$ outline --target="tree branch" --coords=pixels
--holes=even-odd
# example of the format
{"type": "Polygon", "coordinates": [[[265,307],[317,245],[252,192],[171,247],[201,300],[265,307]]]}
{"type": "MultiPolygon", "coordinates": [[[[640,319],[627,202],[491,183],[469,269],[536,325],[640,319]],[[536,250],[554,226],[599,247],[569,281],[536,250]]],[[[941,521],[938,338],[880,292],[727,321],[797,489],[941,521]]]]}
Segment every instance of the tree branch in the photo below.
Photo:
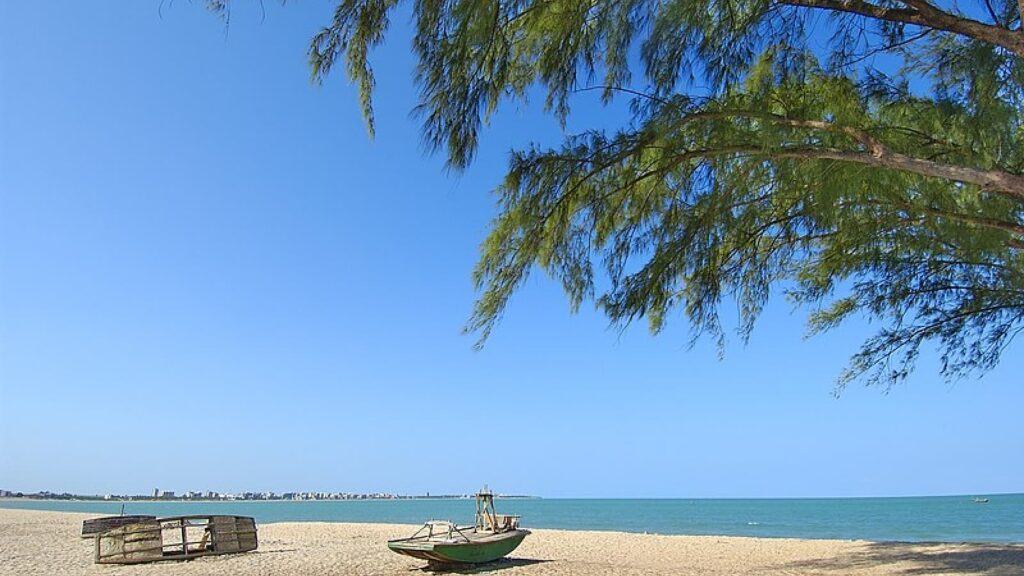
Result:
{"type": "Polygon", "coordinates": [[[675,126],[681,126],[697,120],[716,119],[726,119],[737,117],[762,119],[776,124],[800,128],[816,129],[845,134],[861,144],[874,155],[880,156],[888,152],[884,145],[865,130],[858,128],[824,121],[793,118],[767,112],[732,109],[724,109],[695,112],[686,114],[675,126]]]}
{"type": "Polygon", "coordinates": [[[832,148],[792,148],[768,149],[742,145],[686,151],[676,156],[678,160],[683,161],[699,157],[707,157],[736,154],[774,158],[788,158],[814,160],[832,160],[888,168],[916,174],[978,185],[1018,202],[1024,201],[1024,177],[1002,171],[982,170],[968,167],[951,165],[911,157],[903,154],[885,151],[880,154],[873,152],[850,151],[832,148]]]}
{"type": "MultiPolygon", "coordinates": [[[[681,124],[698,120],[737,117],[759,118],[781,125],[838,132],[847,135],[863,145],[867,152],[849,151],[834,149],[801,149],[800,157],[812,158],[815,151],[822,154],[821,159],[830,159],[853,162],[889,168],[966,183],[976,184],[1017,202],[1024,202],[1024,176],[999,170],[984,170],[963,166],[951,165],[913,157],[891,151],[865,130],[824,121],[789,118],[775,114],[740,110],[722,110],[718,111],[696,112],[683,117],[681,124]]],[[[771,151],[745,147],[763,154],[772,155],[771,151]]]]}
{"type": "Polygon", "coordinates": [[[937,8],[926,0],[899,0],[904,4],[909,6],[919,11],[925,12],[930,10],[934,10],[937,8]]]}
{"type": "MultiPolygon", "coordinates": [[[[939,218],[945,218],[956,221],[1010,233],[1005,242],[1008,247],[1015,249],[1024,249],[1024,225],[991,218],[933,209],[928,207],[916,206],[908,203],[896,202],[896,206],[910,212],[918,212],[939,218]]],[[[881,205],[885,204],[876,201],[871,204],[881,205]]]]}
{"type": "Polygon", "coordinates": [[[926,214],[940,218],[946,218],[965,223],[1007,232],[1020,238],[1011,238],[1015,247],[1021,247],[1021,238],[1024,237],[1024,226],[1007,222],[992,218],[976,216],[953,212],[950,212],[923,207],[918,207],[908,204],[901,204],[905,209],[913,211],[919,211],[926,214]]]}
{"type": "MultiPolygon", "coordinates": [[[[893,22],[898,22],[936,29],[972,38],[1003,47],[1020,57],[1024,57],[1024,32],[1011,30],[943,11],[922,0],[903,0],[903,4],[914,7],[910,9],[889,8],[860,0],[776,0],[782,4],[842,12],[893,22]]],[[[1023,4],[1024,0],[1017,0],[1023,4]]]]}
{"type": "Polygon", "coordinates": [[[911,44],[926,37],[936,30],[929,28],[924,30],[919,34],[907,37],[900,41],[868,50],[864,53],[854,58],[841,62],[838,66],[844,67],[864,61],[880,53],[882,53],[911,44]]]}

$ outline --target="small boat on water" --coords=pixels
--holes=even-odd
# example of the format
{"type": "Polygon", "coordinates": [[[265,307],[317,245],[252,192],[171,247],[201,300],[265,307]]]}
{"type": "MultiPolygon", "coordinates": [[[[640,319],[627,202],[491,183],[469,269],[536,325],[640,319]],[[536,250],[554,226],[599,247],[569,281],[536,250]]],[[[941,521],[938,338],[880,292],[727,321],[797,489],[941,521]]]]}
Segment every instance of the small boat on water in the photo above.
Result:
{"type": "Polygon", "coordinates": [[[500,559],[513,551],[531,531],[519,528],[519,516],[497,514],[494,509],[493,494],[485,487],[476,496],[476,519],[474,525],[461,527],[449,521],[429,521],[410,537],[391,540],[387,542],[388,548],[397,553],[425,560],[431,565],[466,564],[486,563],[500,559]]]}
{"type": "Polygon", "coordinates": [[[975,497],[971,500],[975,503],[988,503],[989,499],[988,498],[980,497],[975,497]]]}
{"type": "Polygon", "coordinates": [[[231,554],[256,550],[258,545],[254,518],[241,516],[194,515],[186,516],[148,519],[110,529],[96,535],[94,562],[100,564],[132,564],[170,560],[186,560],[203,556],[231,554]]]}

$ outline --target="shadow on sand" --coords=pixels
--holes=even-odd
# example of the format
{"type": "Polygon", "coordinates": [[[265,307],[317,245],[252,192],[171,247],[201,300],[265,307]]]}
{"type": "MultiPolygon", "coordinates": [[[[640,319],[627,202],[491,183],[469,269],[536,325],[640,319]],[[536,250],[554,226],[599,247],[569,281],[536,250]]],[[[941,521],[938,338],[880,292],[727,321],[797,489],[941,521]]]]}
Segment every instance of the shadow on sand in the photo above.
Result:
{"type": "Polygon", "coordinates": [[[526,566],[548,562],[551,560],[543,560],[519,558],[503,558],[492,562],[481,564],[444,564],[430,565],[413,570],[431,574],[480,574],[498,571],[521,566],[526,566]]]}
{"type": "Polygon", "coordinates": [[[259,550],[253,551],[252,554],[260,555],[265,554],[271,554],[286,553],[297,552],[300,550],[297,548],[292,548],[288,549],[281,549],[259,550]]]}
{"type": "Polygon", "coordinates": [[[966,544],[879,542],[869,544],[864,550],[832,558],[809,560],[787,564],[786,568],[808,573],[845,573],[885,566],[890,574],[915,575],[946,574],[950,573],[989,576],[1019,576],[1024,574],[1024,544],[966,544]]]}

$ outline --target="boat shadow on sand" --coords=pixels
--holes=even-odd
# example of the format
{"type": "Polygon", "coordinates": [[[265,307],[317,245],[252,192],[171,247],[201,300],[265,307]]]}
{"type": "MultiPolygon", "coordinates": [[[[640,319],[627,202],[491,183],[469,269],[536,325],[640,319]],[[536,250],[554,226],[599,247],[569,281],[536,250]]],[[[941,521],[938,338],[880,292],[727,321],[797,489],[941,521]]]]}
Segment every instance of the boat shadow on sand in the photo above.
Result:
{"type": "Polygon", "coordinates": [[[813,559],[787,564],[786,568],[812,573],[833,573],[841,574],[885,566],[891,568],[891,573],[908,576],[952,573],[985,576],[1010,576],[1024,573],[1024,544],[964,544],[930,543],[878,542],[867,545],[865,549],[832,558],[813,559]]]}
{"type": "Polygon", "coordinates": [[[433,574],[481,574],[503,570],[518,567],[550,562],[550,560],[529,559],[521,558],[502,558],[493,562],[478,564],[453,564],[429,565],[412,569],[411,571],[423,572],[433,574]]]}

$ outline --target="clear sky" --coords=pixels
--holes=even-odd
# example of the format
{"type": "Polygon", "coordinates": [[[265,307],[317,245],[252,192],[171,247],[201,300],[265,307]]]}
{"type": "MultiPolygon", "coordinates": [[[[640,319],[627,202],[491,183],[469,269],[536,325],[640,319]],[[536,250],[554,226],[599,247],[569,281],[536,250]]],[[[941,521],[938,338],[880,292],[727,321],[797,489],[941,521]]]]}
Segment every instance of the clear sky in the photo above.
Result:
{"type": "MultiPolygon", "coordinates": [[[[378,139],[368,141],[353,88],[339,72],[323,88],[310,85],[305,53],[308,38],[328,19],[331,2],[265,3],[265,19],[255,3],[239,2],[228,30],[198,2],[115,2],[0,2],[0,489],[107,493],[200,490],[467,492],[486,482],[499,491],[555,497],[740,497],[951,494],[1024,491],[1024,432],[1021,342],[1008,349],[1000,366],[981,380],[944,384],[928,357],[908,383],[889,392],[856,386],[834,399],[833,379],[873,326],[856,324],[804,341],[804,315],[779,298],[771,303],[746,347],[733,337],[722,361],[708,341],[687,349],[688,329],[681,320],[655,338],[640,324],[620,334],[589,307],[572,316],[558,286],[539,273],[529,280],[483,352],[472,351],[473,338],[459,333],[475,299],[470,273],[495,208],[492,193],[511,147],[559,141],[561,129],[535,107],[507,106],[485,133],[477,162],[463,175],[444,174],[442,158],[425,155],[411,110],[416,96],[407,20],[398,17],[389,45],[376,52],[378,139]]],[[[622,111],[581,101],[568,130],[619,123],[622,111]]]]}

